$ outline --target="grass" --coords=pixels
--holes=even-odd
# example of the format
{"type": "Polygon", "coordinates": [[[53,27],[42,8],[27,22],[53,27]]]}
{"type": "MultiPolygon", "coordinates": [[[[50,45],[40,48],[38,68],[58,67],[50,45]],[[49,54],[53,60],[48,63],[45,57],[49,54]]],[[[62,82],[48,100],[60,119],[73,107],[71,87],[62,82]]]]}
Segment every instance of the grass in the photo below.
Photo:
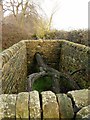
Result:
{"type": "Polygon", "coordinates": [[[39,92],[50,90],[52,86],[52,81],[51,77],[47,76],[43,76],[45,77],[42,77],[38,79],[34,82],[33,87],[32,85],[33,90],[37,90],[39,92]]]}

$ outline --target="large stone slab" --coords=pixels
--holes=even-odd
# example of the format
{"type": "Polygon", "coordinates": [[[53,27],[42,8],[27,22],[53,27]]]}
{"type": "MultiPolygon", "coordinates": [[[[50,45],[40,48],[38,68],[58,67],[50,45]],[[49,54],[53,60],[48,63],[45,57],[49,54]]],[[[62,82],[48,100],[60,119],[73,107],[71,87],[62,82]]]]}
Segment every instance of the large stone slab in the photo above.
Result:
{"type": "Polygon", "coordinates": [[[4,94],[0,95],[0,120],[3,118],[5,119],[5,118],[9,119],[7,118],[13,118],[13,120],[15,120],[15,115],[16,103],[16,99],[17,95],[13,94],[9,95],[7,94],[4,94]]]}
{"type": "Polygon", "coordinates": [[[66,96],[68,95],[64,94],[57,94],[57,97],[59,106],[60,118],[64,120],[68,119],[72,119],[74,117],[74,113],[71,99],[66,96]]]}
{"type": "Polygon", "coordinates": [[[76,120],[90,120],[90,104],[89,106],[83,107],[76,115],[76,120]]]}
{"type": "Polygon", "coordinates": [[[83,90],[77,90],[68,92],[67,95],[71,97],[75,103],[75,104],[78,109],[82,109],[81,108],[89,105],[89,96],[90,90],[86,89],[81,89],[83,90]]]}
{"type": "Polygon", "coordinates": [[[29,120],[29,110],[28,106],[29,100],[29,93],[27,92],[21,92],[23,93],[19,93],[17,98],[16,107],[16,119],[18,120],[19,119],[23,119],[27,118],[27,120],[29,120]]]}
{"type": "Polygon", "coordinates": [[[30,119],[34,119],[32,120],[36,119],[40,119],[41,117],[41,110],[40,106],[39,93],[37,91],[33,91],[31,92],[30,93],[30,99],[29,103],[30,115],[30,119]]]}
{"type": "Polygon", "coordinates": [[[42,97],[42,106],[43,114],[43,118],[44,120],[48,118],[53,119],[59,119],[59,108],[56,97],[54,93],[50,91],[46,91],[41,93],[42,97]]]}

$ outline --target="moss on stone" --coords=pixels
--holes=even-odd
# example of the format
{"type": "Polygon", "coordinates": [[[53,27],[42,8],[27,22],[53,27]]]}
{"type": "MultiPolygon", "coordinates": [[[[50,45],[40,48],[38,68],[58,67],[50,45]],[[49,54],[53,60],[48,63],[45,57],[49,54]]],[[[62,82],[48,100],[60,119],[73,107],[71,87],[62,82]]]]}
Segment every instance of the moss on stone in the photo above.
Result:
{"type": "Polygon", "coordinates": [[[42,77],[36,80],[33,85],[33,90],[36,90],[40,92],[48,90],[50,90],[52,86],[52,81],[51,77],[47,76],[43,76],[45,77],[42,77]]]}

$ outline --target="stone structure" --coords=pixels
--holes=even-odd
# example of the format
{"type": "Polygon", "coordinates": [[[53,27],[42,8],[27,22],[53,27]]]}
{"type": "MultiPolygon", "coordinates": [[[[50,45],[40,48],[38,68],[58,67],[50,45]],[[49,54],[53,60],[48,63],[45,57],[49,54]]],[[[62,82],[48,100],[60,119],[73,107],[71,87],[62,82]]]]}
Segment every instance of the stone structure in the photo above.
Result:
{"type": "Polygon", "coordinates": [[[73,105],[70,98],[66,96],[68,95],[64,94],[57,94],[58,101],[59,105],[59,111],[61,118],[61,119],[65,119],[74,118],[74,113],[72,105],[73,107],[73,105]]]}
{"type": "Polygon", "coordinates": [[[49,119],[47,118],[52,119],[52,118],[55,119],[55,118],[59,119],[59,109],[58,105],[55,94],[50,91],[45,91],[47,92],[43,92],[41,93],[42,97],[42,105],[43,115],[43,119],[49,119]]]}
{"type": "Polygon", "coordinates": [[[89,105],[85,107],[84,107],[77,113],[76,118],[77,120],[84,119],[89,120],[90,118],[90,105],[89,105]]]}
{"type": "MultiPolygon", "coordinates": [[[[86,102],[88,103],[87,106],[83,107],[76,113],[74,111],[72,98],[75,100],[75,104],[79,103],[80,100],[80,104],[83,104],[83,99],[81,99],[77,98],[78,94],[80,97],[81,91],[82,90],[78,90],[78,92],[76,91],[71,91],[72,95],[72,97],[71,99],[67,94],[59,94],[55,95],[53,92],[49,91],[45,91],[40,94],[40,97],[39,94],[37,91],[27,92],[23,92],[16,95],[17,94],[4,94],[0,95],[0,120],[2,119],[3,120],[2,118],[7,118],[4,120],[11,118],[13,118],[13,120],[23,119],[27,120],[31,119],[36,120],[40,119],[47,120],[47,118],[52,119],[61,120],[59,119],[66,120],[85,120],[89,120],[90,116],[90,103],[87,102],[87,99],[86,102]]],[[[86,89],[83,89],[82,91],[84,94],[87,90],[88,93],[90,91],[86,89]]],[[[70,93],[71,92],[67,93],[70,94],[70,93]]],[[[85,97],[87,96],[82,96],[85,97]]]]}
{"type": "Polygon", "coordinates": [[[86,75],[84,71],[80,72],[77,72],[79,73],[73,75],[74,78],[78,83],[81,87],[82,88],[86,88],[87,84],[90,84],[90,81],[88,81],[88,77],[89,79],[88,75],[89,67],[88,68],[89,63],[88,58],[90,54],[90,47],[86,47],[86,46],[70,42],[66,41],[63,41],[62,45],[60,61],[61,64],[59,65],[61,65],[60,68],[61,71],[66,73],[70,73],[76,70],[81,69],[85,69],[85,70],[87,74],[86,75]]]}
{"type": "Polygon", "coordinates": [[[80,45],[75,43],[69,42],[65,40],[23,40],[2,52],[1,54],[0,52],[0,60],[2,61],[0,64],[0,84],[2,79],[2,93],[17,93],[27,91],[25,90],[26,86],[25,87],[26,83],[27,75],[33,72],[31,68],[35,69],[34,56],[36,52],[40,52],[42,55],[44,59],[49,65],[49,66],[53,67],[66,74],[69,74],[74,71],[80,69],[85,69],[85,71],[81,72],[79,72],[73,76],[78,83],[81,87],[82,89],[84,88],[88,88],[89,84],[88,77],[88,56],[90,53],[90,48],[85,46],[86,45],[80,45]]]}
{"type": "Polygon", "coordinates": [[[89,87],[88,74],[88,56],[90,53],[90,48],[83,45],[79,45],[65,40],[34,40],[25,40],[18,43],[7,49],[1,53],[0,54],[0,93],[3,92],[0,96],[0,120],[3,119],[8,120],[9,118],[13,118],[13,120],[24,119],[26,118],[27,120],[32,119],[36,120],[37,119],[44,119],[46,120],[48,118],[52,119],[53,118],[65,120],[76,119],[82,119],[89,120],[90,116],[89,110],[90,108],[90,102],[89,98],[90,90],[86,89],[84,89],[89,87]],[[66,74],[66,75],[78,69],[84,69],[86,70],[82,73],[74,74],[74,78],[78,83],[81,86],[82,90],[69,91],[67,94],[56,94],[50,91],[43,91],[43,92],[39,94],[38,91],[26,92],[27,76],[29,74],[33,72],[32,67],[34,71],[35,64],[34,61],[34,56],[36,52],[40,52],[46,62],[47,63],[52,67],[53,67],[66,74]],[[74,110],[76,106],[77,110],[74,110]]]}
{"type": "Polygon", "coordinates": [[[70,96],[73,100],[74,101],[77,108],[80,109],[83,107],[88,106],[89,102],[90,102],[89,99],[89,93],[87,89],[83,89],[85,90],[79,90],[79,93],[78,90],[74,91],[72,91],[68,92],[68,96],[70,96]],[[84,91],[84,92],[83,93],[83,91],[84,91]]]}
{"type": "Polygon", "coordinates": [[[2,92],[5,93],[16,93],[24,90],[25,88],[25,82],[27,75],[27,60],[26,51],[26,47],[24,43],[22,42],[16,44],[10,48],[6,50],[1,53],[2,61],[2,66],[1,70],[2,74],[1,78],[2,82],[2,92]]]}

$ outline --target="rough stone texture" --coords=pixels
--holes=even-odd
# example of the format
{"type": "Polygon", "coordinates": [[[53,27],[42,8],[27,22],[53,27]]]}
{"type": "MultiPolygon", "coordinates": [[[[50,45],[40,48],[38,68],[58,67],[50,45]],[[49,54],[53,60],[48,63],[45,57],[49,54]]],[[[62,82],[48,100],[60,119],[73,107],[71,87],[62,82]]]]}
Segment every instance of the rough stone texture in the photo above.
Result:
{"type": "MultiPolygon", "coordinates": [[[[88,71],[88,55],[90,54],[90,47],[85,47],[87,46],[77,44],[75,43],[69,42],[65,40],[25,40],[18,43],[7,49],[1,53],[0,54],[0,59],[2,59],[2,65],[0,62],[0,74],[2,74],[0,78],[0,82],[2,85],[2,90],[1,88],[2,93],[16,93],[20,92],[25,91],[26,83],[27,69],[28,67],[28,73],[30,74],[35,67],[35,65],[33,62],[34,56],[36,52],[40,52],[41,53],[43,57],[45,62],[50,66],[60,70],[62,72],[66,74],[67,73],[69,74],[75,70],[84,68],[87,69],[86,71],[88,71]],[[1,81],[2,79],[2,83],[1,81]]],[[[90,82],[88,79],[88,74],[84,72],[82,73],[79,72],[79,73],[74,74],[73,77],[78,83],[81,87],[82,88],[88,88],[90,82]]]]}
{"type": "Polygon", "coordinates": [[[3,15],[3,5],[1,4],[3,4],[1,0],[0,3],[0,53],[2,50],[2,27],[3,15]]]}
{"type": "MultiPolygon", "coordinates": [[[[32,66],[33,59],[36,52],[40,52],[43,56],[43,57],[46,62],[47,63],[51,66],[58,69],[59,61],[61,46],[61,41],[57,40],[59,41],[55,40],[26,40],[25,43],[26,41],[27,55],[28,66],[31,66],[32,68],[31,64],[32,66]]],[[[28,70],[29,72],[29,67],[28,70]]]]}
{"type": "Polygon", "coordinates": [[[27,62],[26,51],[26,47],[25,43],[21,42],[18,43],[6,50],[1,53],[2,59],[2,79],[1,77],[2,83],[2,87],[3,93],[17,93],[24,90],[25,88],[25,82],[27,74],[27,62]]]}
{"type": "Polygon", "coordinates": [[[43,57],[46,62],[50,64],[49,65],[57,69],[58,69],[66,74],[66,73],[69,74],[76,70],[81,69],[85,69],[85,72],[79,72],[73,75],[73,79],[75,79],[81,87],[82,88],[87,88],[89,86],[90,82],[89,80],[88,82],[88,56],[90,53],[90,48],[85,46],[86,45],[82,45],[71,42],[64,40],[35,40],[37,41],[33,40],[26,40],[25,43],[26,41],[27,55],[28,66],[28,70],[29,72],[32,67],[33,69],[33,59],[36,52],[41,52],[39,53],[43,54],[43,57]],[[59,65],[59,69],[58,67],[59,65]]]}
{"type": "Polygon", "coordinates": [[[17,95],[13,94],[14,95],[3,94],[1,96],[0,94],[0,120],[1,120],[1,118],[13,118],[13,120],[15,120],[15,115],[16,105],[15,107],[16,103],[16,99],[17,95]]]}
{"type": "Polygon", "coordinates": [[[59,111],[61,119],[65,120],[68,119],[72,119],[74,117],[74,113],[71,99],[66,96],[68,95],[64,94],[57,94],[57,97],[59,105],[59,111]]]}
{"type": "Polygon", "coordinates": [[[29,93],[25,92],[21,92],[23,93],[19,93],[17,98],[16,107],[16,118],[17,120],[21,118],[22,119],[28,118],[27,120],[29,120],[29,108],[28,106],[29,102],[29,93]]]}
{"type": "Polygon", "coordinates": [[[3,98],[2,100],[3,96],[4,95],[0,95],[0,120],[3,118],[4,118],[4,107],[3,98]]]}
{"type": "MultiPolygon", "coordinates": [[[[16,95],[17,94],[4,94],[0,95],[0,120],[12,120],[11,118],[13,118],[13,120],[40,120],[40,119],[47,120],[47,118],[51,120],[56,118],[56,120],[62,119],[63,120],[73,120],[73,116],[75,117],[73,112],[71,100],[72,99],[68,98],[66,94],[59,94],[55,95],[54,93],[50,91],[46,91],[42,92],[40,97],[39,98],[39,93],[37,91],[34,91],[30,92],[23,92],[16,95]],[[56,98],[57,95],[57,100],[56,98]]],[[[81,108],[76,114],[76,119],[74,118],[76,120],[90,120],[90,103],[89,105],[81,108]]],[[[82,92],[86,92],[85,90],[82,92]]],[[[76,99],[75,99],[76,101],[78,100],[76,99]]],[[[78,91],[79,93],[79,90],[78,91]]]]}
{"type": "Polygon", "coordinates": [[[1,80],[2,75],[2,71],[0,69],[0,96],[2,93],[2,78],[1,80]]]}
{"type": "Polygon", "coordinates": [[[48,118],[53,119],[59,119],[59,108],[56,97],[54,93],[50,91],[46,91],[41,93],[42,97],[42,106],[43,114],[43,118],[44,120],[48,118]]]}
{"type": "Polygon", "coordinates": [[[68,92],[67,95],[71,97],[75,103],[76,107],[80,109],[83,107],[84,107],[89,105],[89,101],[88,96],[89,98],[89,93],[90,93],[88,89],[84,89],[82,90],[77,90],[68,92]]]}
{"type": "Polygon", "coordinates": [[[30,99],[29,103],[30,113],[30,118],[33,119],[41,119],[41,110],[40,106],[39,93],[37,91],[34,91],[30,92],[30,99]]]}
{"type": "Polygon", "coordinates": [[[83,89],[88,87],[90,85],[90,81],[88,79],[88,57],[90,54],[90,47],[86,47],[85,45],[82,45],[67,41],[63,41],[62,44],[60,56],[60,61],[59,70],[65,73],[69,73],[69,74],[76,70],[82,69],[86,69],[86,71],[84,72],[79,72],[73,75],[73,79],[75,79],[81,87],[82,89],[83,87],[83,89]]]}
{"type": "Polygon", "coordinates": [[[90,120],[90,105],[85,107],[84,107],[78,112],[76,116],[76,120],[90,120]]]}

